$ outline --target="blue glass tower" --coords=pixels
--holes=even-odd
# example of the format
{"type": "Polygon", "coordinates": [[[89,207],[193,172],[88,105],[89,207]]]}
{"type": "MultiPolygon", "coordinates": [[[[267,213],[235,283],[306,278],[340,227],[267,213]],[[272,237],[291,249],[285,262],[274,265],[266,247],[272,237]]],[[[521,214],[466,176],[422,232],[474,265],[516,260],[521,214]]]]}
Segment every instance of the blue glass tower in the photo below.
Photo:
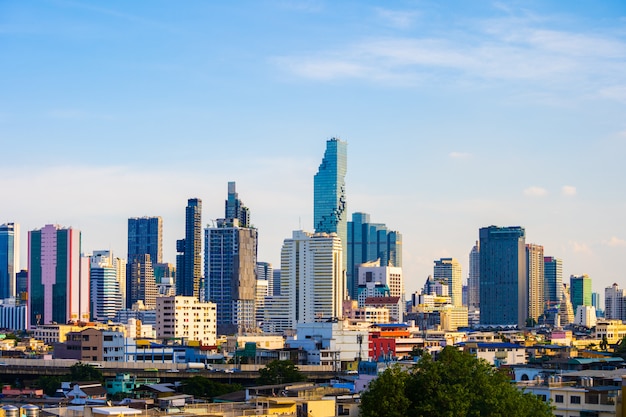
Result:
{"type": "Polygon", "coordinates": [[[507,227],[488,226],[479,230],[480,261],[480,325],[516,325],[520,328],[525,327],[528,314],[528,283],[526,267],[525,229],[519,226],[507,227]]]}
{"type": "Polygon", "coordinates": [[[347,143],[334,137],[327,141],[327,145],[322,162],[314,179],[314,228],[316,233],[337,233],[341,240],[343,251],[344,271],[347,265],[347,207],[345,178],[347,171],[347,143]]]}
{"type": "Polygon", "coordinates": [[[16,274],[19,270],[19,225],[12,223],[0,225],[0,300],[16,296],[16,274]]]}
{"type": "Polygon", "coordinates": [[[176,295],[193,296],[200,299],[200,283],[202,275],[201,267],[202,237],[201,215],[202,213],[202,200],[197,198],[188,199],[188,203],[185,213],[185,238],[176,241],[176,249],[178,253],[176,257],[176,295]]]}

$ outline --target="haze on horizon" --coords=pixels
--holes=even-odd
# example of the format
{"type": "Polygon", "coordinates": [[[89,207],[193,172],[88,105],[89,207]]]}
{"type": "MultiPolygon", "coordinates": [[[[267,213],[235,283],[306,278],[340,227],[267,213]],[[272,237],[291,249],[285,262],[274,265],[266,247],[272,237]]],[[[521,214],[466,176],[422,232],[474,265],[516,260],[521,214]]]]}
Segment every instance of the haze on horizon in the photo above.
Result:
{"type": "Polygon", "coordinates": [[[182,4],[163,1],[95,3],[77,0],[51,0],[32,3],[10,0],[0,3],[0,190],[0,221],[21,224],[22,266],[27,266],[27,231],[52,223],[81,229],[84,252],[111,248],[117,256],[126,257],[127,218],[147,215],[164,217],[164,260],[175,263],[175,241],[184,235],[184,211],[188,197],[203,199],[203,224],[223,216],[228,181],[236,181],[239,196],[250,209],[252,222],[259,230],[259,260],[279,265],[281,242],[297,229],[313,230],[313,177],[321,160],[327,139],[335,135],[348,142],[348,212],[368,212],[373,220],[403,234],[403,265],[407,293],[421,288],[436,259],[455,256],[462,264],[465,279],[469,253],[482,226],[525,226],[528,243],[543,244],[546,255],[563,258],[564,282],[572,274],[590,274],[596,293],[615,282],[625,288],[623,261],[626,257],[626,163],[626,3],[618,0],[595,3],[582,2],[452,1],[351,2],[271,0],[228,4],[194,1],[182,4]]]}

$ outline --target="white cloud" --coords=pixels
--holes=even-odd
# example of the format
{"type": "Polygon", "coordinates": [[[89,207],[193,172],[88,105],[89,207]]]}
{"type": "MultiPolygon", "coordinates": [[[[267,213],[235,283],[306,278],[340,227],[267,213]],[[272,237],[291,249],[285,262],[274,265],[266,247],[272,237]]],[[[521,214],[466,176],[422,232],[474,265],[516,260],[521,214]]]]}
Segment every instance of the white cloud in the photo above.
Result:
{"type": "Polygon", "coordinates": [[[524,191],[524,195],[528,196],[529,197],[542,197],[548,194],[548,192],[545,188],[534,186],[533,186],[526,188],[524,191]]]}
{"type": "Polygon", "coordinates": [[[419,14],[414,11],[396,11],[380,8],[376,8],[376,11],[379,17],[387,22],[392,26],[401,29],[406,29],[411,27],[415,19],[419,14]]]}
{"type": "Polygon", "coordinates": [[[602,242],[606,245],[610,247],[619,247],[626,246],[626,240],[624,240],[614,236],[612,236],[608,241],[602,242]]]}
{"type": "Polygon", "coordinates": [[[564,185],[561,189],[561,194],[565,196],[574,196],[577,194],[577,190],[576,187],[568,185],[564,185]]]}
{"type": "Polygon", "coordinates": [[[569,241],[568,244],[572,252],[580,254],[588,254],[588,255],[593,253],[591,249],[587,244],[575,241],[569,241]]]}
{"type": "Polygon", "coordinates": [[[451,152],[450,154],[449,152],[449,157],[453,159],[466,159],[471,157],[472,156],[471,153],[463,152],[451,152]]]}

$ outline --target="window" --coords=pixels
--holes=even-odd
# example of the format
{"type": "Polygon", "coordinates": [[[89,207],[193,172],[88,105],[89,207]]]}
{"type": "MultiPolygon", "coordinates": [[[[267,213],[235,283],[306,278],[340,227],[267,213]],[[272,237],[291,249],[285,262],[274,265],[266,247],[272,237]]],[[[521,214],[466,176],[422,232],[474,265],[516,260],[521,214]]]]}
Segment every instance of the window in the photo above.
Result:
{"type": "Polygon", "coordinates": [[[564,402],[563,395],[555,395],[555,403],[562,403],[564,402]]]}
{"type": "Polygon", "coordinates": [[[580,404],[581,402],[581,397],[579,396],[571,396],[571,400],[570,400],[572,404],[580,404]]]}

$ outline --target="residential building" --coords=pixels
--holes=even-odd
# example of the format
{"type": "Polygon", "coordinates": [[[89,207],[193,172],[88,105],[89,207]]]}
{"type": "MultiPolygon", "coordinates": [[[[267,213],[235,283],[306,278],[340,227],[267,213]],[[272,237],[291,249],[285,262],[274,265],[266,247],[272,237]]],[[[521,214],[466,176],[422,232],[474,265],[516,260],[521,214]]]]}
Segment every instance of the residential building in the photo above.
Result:
{"type": "Polygon", "coordinates": [[[0,225],[0,300],[9,298],[13,298],[17,296],[16,287],[16,276],[20,267],[20,228],[18,223],[7,223],[0,225]]]}
{"type": "Polygon", "coordinates": [[[161,297],[157,298],[157,323],[156,330],[158,339],[170,339],[181,340],[187,344],[192,341],[199,342],[205,346],[215,346],[217,342],[217,308],[215,303],[207,302],[200,302],[196,297],[190,296],[175,296],[171,297],[161,297]]]}
{"type": "Polygon", "coordinates": [[[61,344],[56,344],[54,353],[55,358],[64,359],[76,359],[83,362],[97,361],[112,362],[122,362],[125,358],[124,347],[125,345],[123,332],[96,328],[86,328],[81,330],[67,333],[65,343],[61,344]]]}
{"type": "Polygon", "coordinates": [[[225,219],[237,219],[240,227],[247,228],[252,227],[250,221],[250,212],[248,208],[244,206],[243,202],[240,200],[236,191],[236,182],[228,182],[228,192],[227,199],[225,202],[225,219]]]}
{"type": "Polygon", "coordinates": [[[358,271],[359,265],[378,260],[380,265],[385,266],[402,267],[402,235],[396,231],[391,231],[387,229],[386,225],[378,223],[370,223],[370,214],[357,212],[352,214],[352,221],[347,223],[347,255],[344,251],[344,257],[347,256],[347,262],[346,277],[348,289],[348,294],[352,300],[356,300],[358,291],[358,271]]]}
{"type": "Polygon", "coordinates": [[[525,230],[520,226],[506,227],[489,226],[480,229],[479,233],[480,257],[480,325],[516,325],[521,328],[525,326],[528,315],[528,289],[526,263],[525,230]]]}
{"type": "Polygon", "coordinates": [[[626,320],[626,296],[623,288],[621,290],[616,282],[610,287],[605,287],[605,318],[608,320],[626,320]]]}
{"type": "Polygon", "coordinates": [[[563,326],[573,323],[575,318],[573,306],[571,300],[569,287],[565,284],[563,284],[562,293],[562,297],[561,301],[559,305],[559,310],[558,314],[559,318],[559,322],[558,325],[563,326]]]}
{"type": "Polygon", "coordinates": [[[570,275],[570,294],[573,310],[576,311],[579,305],[592,306],[592,285],[591,278],[586,274],[581,275],[570,275]]]}
{"type": "Polygon", "coordinates": [[[345,178],[347,171],[347,143],[336,138],[332,138],[326,142],[326,148],[323,159],[314,178],[314,229],[316,233],[336,233],[340,241],[343,255],[342,262],[342,269],[347,270],[347,202],[345,178]]]}
{"type": "Polygon", "coordinates": [[[13,331],[23,331],[27,330],[27,323],[28,317],[26,304],[21,304],[14,298],[8,298],[0,302],[0,329],[5,329],[13,331]]]}
{"type": "Polygon", "coordinates": [[[620,342],[626,335],[626,324],[619,320],[608,320],[598,320],[596,323],[595,330],[593,333],[593,337],[599,340],[606,338],[608,344],[614,345],[620,342]]]}
{"type": "Polygon", "coordinates": [[[176,257],[176,295],[200,297],[200,287],[202,276],[202,261],[201,257],[202,245],[202,225],[201,221],[202,211],[202,199],[194,198],[188,200],[185,215],[185,238],[176,241],[176,249],[178,253],[176,257]]]}
{"type": "Polygon", "coordinates": [[[147,309],[154,309],[156,305],[156,301],[157,289],[154,277],[154,272],[149,254],[142,254],[144,255],[134,257],[133,261],[129,265],[127,272],[128,281],[127,282],[127,296],[128,300],[127,304],[131,306],[139,301],[143,303],[147,309]]]}
{"type": "Polygon", "coordinates": [[[435,260],[434,271],[433,277],[435,281],[442,281],[448,284],[449,294],[451,298],[452,305],[459,307],[462,306],[462,276],[460,263],[455,258],[442,258],[439,260],[435,260]]]}
{"type": "Polygon", "coordinates": [[[472,248],[469,255],[468,291],[468,306],[470,310],[474,310],[480,308],[480,293],[479,289],[480,279],[480,245],[478,240],[472,248]]]}
{"type": "Polygon", "coordinates": [[[577,307],[574,323],[579,326],[585,327],[589,329],[595,327],[597,322],[596,311],[595,307],[591,306],[586,306],[582,305],[577,307]]]}
{"type": "Polygon", "coordinates": [[[118,311],[122,310],[125,304],[120,289],[118,278],[118,272],[115,264],[117,260],[113,256],[111,251],[106,250],[104,251],[94,251],[91,257],[90,262],[91,314],[92,319],[96,321],[106,322],[114,319],[118,311]]]}
{"type": "Polygon", "coordinates": [[[563,267],[561,259],[551,256],[544,256],[544,297],[547,310],[552,307],[555,307],[560,304],[562,298],[563,284],[563,267]]]}
{"type": "Polygon", "coordinates": [[[89,283],[89,258],[81,258],[81,233],[78,229],[62,228],[57,225],[47,225],[41,229],[29,231],[28,255],[29,263],[29,300],[28,304],[29,318],[29,326],[52,323],[66,323],[70,321],[81,321],[88,322],[90,318],[89,313],[90,296],[89,283]]]}
{"type": "Polygon", "coordinates": [[[543,246],[534,244],[526,244],[526,265],[528,288],[528,317],[538,324],[540,316],[542,316],[545,310],[545,303],[544,290],[545,286],[544,279],[544,267],[545,263],[544,256],[544,250],[543,246]]]}
{"type": "Polygon", "coordinates": [[[297,324],[340,318],[342,314],[342,303],[346,296],[346,285],[343,264],[343,252],[340,238],[334,233],[313,233],[302,231],[294,231],[292,237],[284,240],[281,252],[281,295],[287,296],[289,301],[289,313],[292,329],[297,324]]]}
{"type": "Polygon", "coordinates": [[[364,299],[367,297],[375,297],[386,296],[397,297],[403,306],[399,312],[398,320],[402,321],[402,317],[405,310],[405,296],[404,281],[402,272],[402,268],[391,266],[382,266],[380,259],[372,262],[367,262],[360,265],[357,270],[357,278],[358,288],[357,299],[360,307],[364,307],[364,299]],[[387,288],[389,294],[380,294],[372,293],[372,289],[381,288],[381,286],[387,288]]]}

